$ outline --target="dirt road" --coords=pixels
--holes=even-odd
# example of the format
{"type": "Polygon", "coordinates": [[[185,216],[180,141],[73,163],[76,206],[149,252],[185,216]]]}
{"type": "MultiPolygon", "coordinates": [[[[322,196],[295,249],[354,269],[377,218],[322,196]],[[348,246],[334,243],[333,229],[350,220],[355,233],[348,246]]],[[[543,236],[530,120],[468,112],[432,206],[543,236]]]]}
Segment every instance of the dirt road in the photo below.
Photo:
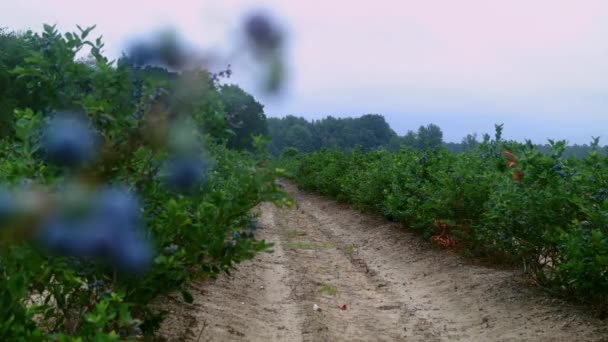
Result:
{"type": "Polygon", "coordinates": [[[275,243],[274,253],[260,255],[255,260],[244,263],[230,276],[223,276],[215,281],[195,284],[192,292],[195,298],[194,304],[189,305],[176,301],[165,304],[173,311],[160,332],[169,340],[206,341],[608,341],[608,324],[590,317],[579,309],[550,298],[523,283],[515,272],[483,267],[434,247],[395,224],[356,211],[330,200],[298,191],[295,186],[286,183],[286,189],[298,202],[297,208],[281,209],[269,204],[262,205],[261,229],[258,237],[275,243]]]}

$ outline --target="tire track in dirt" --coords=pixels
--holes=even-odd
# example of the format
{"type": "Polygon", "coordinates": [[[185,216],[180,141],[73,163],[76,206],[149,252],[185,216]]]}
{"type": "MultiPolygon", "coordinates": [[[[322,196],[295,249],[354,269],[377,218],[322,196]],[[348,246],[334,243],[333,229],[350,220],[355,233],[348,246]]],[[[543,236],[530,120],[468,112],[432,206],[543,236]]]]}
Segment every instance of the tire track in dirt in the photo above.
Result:
{"type": "Polygon", "coordinates": [[[172,313],[161,329],[161,335],[169,340],[212,341],[608,341],[606,324],[587,315],[578,308],[550,298],[521,282],[516,272],[482,267],[438,249],[394,224],[379,218],[357,212],[334,201],[299,191],[294,185],[287,183],[284,188],[298,201],[293,209],[278,208],[268,203],[261,205],[259,238],[275,243],[273,254],[260,254],[255,260],[243,263],[232,275],[194,285],[192,291],[195,300],[193,305],[170,303],[172,313]],[[312,310],[315,304],[320,307],[320,311],[312,310]]]}

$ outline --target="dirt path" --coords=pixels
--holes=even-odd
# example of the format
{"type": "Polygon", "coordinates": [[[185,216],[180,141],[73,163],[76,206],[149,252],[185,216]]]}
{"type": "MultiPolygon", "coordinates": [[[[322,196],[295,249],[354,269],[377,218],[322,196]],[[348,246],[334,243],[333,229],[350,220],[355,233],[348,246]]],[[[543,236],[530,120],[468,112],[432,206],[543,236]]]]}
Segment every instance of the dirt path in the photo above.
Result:
{"type": "Polygon", "coordinates": [[[279,209],[270,204],[263,204],[259,237],[275,243],[274,253],[261,255],[254,260],[243,264],[230,276],[224,276],[215,281],[195,285],[192,291],[196,301],[192,306],[175,301],[165,304],[174,312],[164,324],[161,333],[170,340],[205,341],[608,341],[608,324],[589,317],[575,308],[550,298],[521,283],[516,273],[479,266],[435,248],[392,223],[354,211],[333,201],[298,191],[295,186],[287,183],[286,188],[296,199],[298,204],[294,209],[279,209]],[[321,311],[312,309],[316,303],[321,311]]]}

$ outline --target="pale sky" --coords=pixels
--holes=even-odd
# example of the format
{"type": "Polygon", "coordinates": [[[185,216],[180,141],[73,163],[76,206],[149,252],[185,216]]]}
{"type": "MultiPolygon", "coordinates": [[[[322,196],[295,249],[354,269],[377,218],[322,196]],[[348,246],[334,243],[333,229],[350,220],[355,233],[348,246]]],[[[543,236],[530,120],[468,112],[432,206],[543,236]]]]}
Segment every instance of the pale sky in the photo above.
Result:
{"type": "Polygon", "coordinates": [[[381,0],[369,1],[323,0],[292,1],[282,0],[254,1],[235,0],[199,1],[131,1],[7,0],[0,2],[0,25],[19,30],[30,28],[38,31],[42,23],[57,23],[61,30],[75,30],[75,25],[98,25],[96,32],[105,36],[107,54],[117,57],[131,38],[169,26],[177,28],[187,40],[203,48],[218,51],[219,55],[230,56],[236,40],[235,35],[244,13],[261,8],[271,11],[288,34],[287,57],[289,75],[286,90],[280,98],[266,98],[251,82],[250,65],[241,60],[225,59],[234,65],[236,80],[263,102],[269,116],[299,115],[309,118],[328,116],[356,116],[367,113],[381,113],[398,133],[432,122],[442,127],[445,141],[458,141],[469,132],[493,132],[493,123],[505,123],[505,137],[517,139],[531,138],[536,142],[545,142],[547,138],[564,138],[573,143],[588,143],[592,136],[601,136],[605,145],[608,141],[608,1],[602,0],[457,0],[381,0]]]}

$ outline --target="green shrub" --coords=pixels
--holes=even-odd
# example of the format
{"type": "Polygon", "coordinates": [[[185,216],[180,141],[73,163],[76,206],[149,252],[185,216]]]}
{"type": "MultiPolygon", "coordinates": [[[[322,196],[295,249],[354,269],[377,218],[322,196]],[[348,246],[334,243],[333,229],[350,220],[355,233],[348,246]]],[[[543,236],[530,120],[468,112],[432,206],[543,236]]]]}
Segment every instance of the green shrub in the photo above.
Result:
{"type": "Polygon", "coordinates": [[[603,310],[608,309],[608,213],[606,200],[608,196],[608,158],[598,151],[598,139],[593,142],[593,151],[581,159],[563,157],[566,145],[563,141],[550,141],[553,150],[544,154],[529,142],[524,144],[502,140],[502,125],[498,125],[494,139],[486,135],[483,143],[466,153],[454,154],[443,148],[428,149],[420,151],[404,148],[396,152],[380,150],[365,152],[355,151],[343,153],[329,150],[307,154],[282,155],[278,163],[289,168],[291,177],[304,189],[315,191],[352,204],[361,209],[376,212],[416,230],[426,237],[442,238],[441,227],[451,228],[450,239],[445,242],[467,254],[484,257],[492,261],[520,265],[543,286],[553,292],[591,303],[603,310]]]}

